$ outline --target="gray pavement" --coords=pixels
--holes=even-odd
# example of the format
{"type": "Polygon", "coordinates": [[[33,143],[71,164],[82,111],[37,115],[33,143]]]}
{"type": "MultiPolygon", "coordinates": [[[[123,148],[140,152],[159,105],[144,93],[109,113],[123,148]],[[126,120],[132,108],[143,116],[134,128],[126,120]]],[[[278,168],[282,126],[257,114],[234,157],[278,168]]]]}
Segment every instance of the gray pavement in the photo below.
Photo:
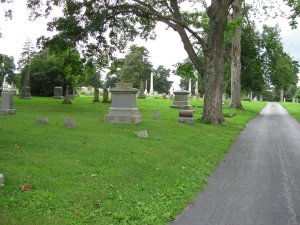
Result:
{"type": "Polygon", "coordinates": [[[295,225],[300,224],[300,126],[286,111],[279,103],[268,103],[260,115],[249,123],[246,128],[240,135],[231,150],[216,170],[209,180],[208,184],[203,192],[199,194],[195,204],[189,206],[171,225],[295,225]]]}

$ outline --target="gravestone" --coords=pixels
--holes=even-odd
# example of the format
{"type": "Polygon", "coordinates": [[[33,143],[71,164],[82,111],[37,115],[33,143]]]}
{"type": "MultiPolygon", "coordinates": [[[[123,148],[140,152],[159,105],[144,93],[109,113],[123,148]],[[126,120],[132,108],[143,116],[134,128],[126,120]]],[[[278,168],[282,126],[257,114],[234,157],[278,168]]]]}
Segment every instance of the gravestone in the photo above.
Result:
{"type": "Polygon", "coordinates": [[[94,98],[93,102],[100,102],[99,96],[100,94],[99,88],[95,88],[94,93],[94,98]]]}
{"type": "Polygon", "coordinates": [[[103,91],[103,103],[109,103],[109,94],[108,89],[105,88],[103,91]]]}
{"type": "Polygon", "coordinates": [[[200,100],[200,93],[196,92],[196,100],[200,100]]]}
{"type": "Polygon", "coordinates": [[[163,99],[167,99],[167,97],[166,93],[163,93],[162,96],[163,99]]]}
{"type": "Polygon", "coordinates": [[[139,93],[138,98],[141,99],[145,99],[146,97],[145,93],[144,92],[144,85],[142,80],[141,79],[139,93]]]}
{"type": "Polygon", "coordinates": [[[53,98],[56,99],[63,99],[63,90],[61,86],[56,86],[58,87],[54,87],[54,94],[53,98]]]}
{"type": "Polygon", "coordinates": [[[2,102],[1,107],[0,114],[15,114],[16,112],[16,110],[14,108],[14,95],[8,91],[7,92],[6,90],[2,92],[2,102]]]}
{"type": "Polygon", "coordinates": [[[69,93],[69,88],[67,85],[66,89],[65,98],[64,96],[63,104],[72,104],[73,97],[74,96],[69,93]]]}
{"type": "Polygon", "coordinates": [[[106,123],[115,123],[132,124],[136,124],[142,122],[142,117],[139,113],[138,109],[136,107],[136,94],[138,91],[137,89],[133,88],[131,83],[117,83],[115,88],[111,88],[112,99],[111,100],[112,102],[108,115],[105,116],[104,121],[106,123]]]}
{"type": "Polygon", "coordinates": [[[4,186],[4,176],[1,172],[0,175],[0,186],[4,186]]]}
{"type": "Polygon", "coordinates": [[[192,108],[190,104],[189,106],[188,95],[189,97],[189,92],[185,90],[178,90],[174,92],[175,97],[174,98],[173,105],[169,106],[172,108],[183,109],[190,109],[192,108]]]}
{"type": "Polygon", "coordinates": [[[20,98],[22,99],[29,99],[33,98],[31,96],[31,91],[29,86],[24,86],[22,87],[21,88],[20,98]]]}
{"type": "Polygon", "coordinates": [[[170,94],[169,97],[170,100],[173,100],[174,98],[174,94],[170,94]]]}
{"type": "Polygon", "coordinates": [[[137,137],[147,139],[148,137],[148,135],[147,130],[141,130],[143,131],[139,131],[135,132],[135,134],[137,137]]]}
{"type": "Polygon", "coordinates": [[[195,122],[193,116],[194,111],[192,110],[180,110],[179,113],[179,122],[189,124],[194,124],[195,122]]]}
{"type": "Polygon", "coordinates": [[[160,120],[160,111],[159,113],[160,108],[156,108],[157,111],[152,114],[152,119],[155,120],[160,120]]]}
{"type": "Polygon", "coordinates": [[[44,125],[48,125],[49,123],[48,118],[38,118],[37,120],[37,124],[44,125]]]}
{"type": "Polygon", "coordinates": [[[76,120],[73,118],[64,118],[64,127],[67,128],[71,129],[76,128],[76,120]]]}

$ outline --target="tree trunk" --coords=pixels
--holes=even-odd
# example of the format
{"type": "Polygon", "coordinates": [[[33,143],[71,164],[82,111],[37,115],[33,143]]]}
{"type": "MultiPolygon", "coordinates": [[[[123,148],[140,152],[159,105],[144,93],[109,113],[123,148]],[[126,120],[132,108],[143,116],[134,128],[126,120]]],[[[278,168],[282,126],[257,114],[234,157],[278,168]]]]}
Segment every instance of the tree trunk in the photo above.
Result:
{"type": "MultiPolygon", "coordinates": [[[[231,66],[231,107],[243,110],[243,107],[241,103],[241,84],[240,80],[241,72],[241,58],[240,60],[241,54],[241,28],[239,27],[236,32],[235,36],[233,38],[232,42],[231,55],[232,59],[231,66]]],[[[232,19],[235,20],[240,18],[241,14],[241,5],[243,0],[235,0],[232,5],[233,6],[233,10],[232,19]]]]}
{"type": "Polygon", "coordinates": [[[282,88],[280,91],[280,100],[281,102],[284,101],[284,90],[282,88]]]}
{"type": "Polygon", "coordinates": [[[222,110],[222,95],[224,87],[224,34],[227,21],[228,11],[229,6],[232,1],[217,1],[213,1],[207,12],[210,20],[210,31],[208,40],[207,49],[204,53],[205,53],[205,60],[206,66],[204,74],[204,85],[205,83],[204,93],[205,97],[204,102],[204,106],[202,118],[203,121],[208,122],[215,125],[225,123],[224,118],[222,110]]]}

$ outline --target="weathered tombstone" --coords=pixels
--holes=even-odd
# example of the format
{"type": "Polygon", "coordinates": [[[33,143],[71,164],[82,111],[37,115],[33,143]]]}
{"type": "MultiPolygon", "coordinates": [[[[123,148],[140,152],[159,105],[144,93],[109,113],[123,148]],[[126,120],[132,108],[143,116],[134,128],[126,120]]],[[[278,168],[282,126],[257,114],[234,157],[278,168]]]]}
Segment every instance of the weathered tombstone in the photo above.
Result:
{"type": "Polygon", "coordinates": [[[162,96],[163,99],[167,99],[167,97],[166,93],[163,93],[162,96]]]}
{"type": "Polygon", "coordinates": [[[29,86],[24,86],[22,87],[21,88],[20,98],[22,99],[29,99],[33,98],[31,96],[31,91],[29,86]]]}
{"type": "Polygon", "coordinates": [[[115,88],[111,88],[112,100],[112,102],[108,115],[105,116],[104,121],[104,122],[109,123],[117,123],[132,124],[136,124],[142,122],[142,117],[139,113],[138,109],[136,107],[136,94],[138,91],[137,89],[133,88],[131,83],[117,83],[115,88]]]}
{"type": "Polygon", "coordinates": [[[160,108],[156,108],[157,111],[152,114],[152,119],[155,120],[160,120],[160,111],[159,113],[160,108]]]}
{"type": "Polygon", "coordinates": [[[192,110],[180,110],[179,113],[179,122],[189,124],[194,124],[195,122],[193,116],[194,111],[192,110]]]}
{"type": "Polygon", "coordinates": [[[196,100],[200,100],[200,93],[196,92],[195,96],[196,94],[196,100]]]}
{"type": "Polygon", "coordinates": [[[56,99],[63,99],[63,90],[61,86],[56,86],[58,87],[54,87],[54,94],[53,98],[56,99]]]}
{"type": "Polygon", "coordinates": [[[103,103],[109,103],[109,94],[108,89],[105,88],[103,91],[103,103]]]}
{"type": "Polygon", "coordinates": [[[49,123],[48,118],[38,118],[37,120],[37,124],[44,125],[48,125],[49,123]]]}
{"type": "Polygon", "coordinates": [[[67,128],[71,129],[76,128],[76,120],[73,118],[64,118],[64,127],[67,128]]]}
{"type": "Polygon", "coordinates": [[[6,90],[2,92],[2,102],[1,107],[0,114],[15,114],[16,110],[14,108],[14,95],[8,91],[6,91],[6,90]]]}
{"type": "Polygon", "coordinates": [[[191,105],[189,105],[188,96],[189,96],[189,92],[185,90],[179,90],[174,92],[175,98],[173,102],[173,105],[169,106],[172,108],[183,109],[191,109],[191,105]]]}
{"type": "Polygon", "coordinates": [[[140,85],[139,93],[138,98],[141,99],[145,99],[146,97],[145,93],[144,92],[144,87],[143,80],[141,80],[140,85]]]}
{"type": "Polygon", "coordinates": [[[141,130],[143,131],[139,131],[135,132],[135,135],[140,138],[144,138],[147,139],[148,137],[148,135],[147,130],[141,130]]]}
{"type": "Polygon", "coordinates": [[[4,186],[4,176],[1,172],[0,175],[0,186],[4,186]]]}
{"type": "Polygon", "coordinates": [[[174,99],[174,95],[172,94],[170,94],[169,97],[170,100],[173,100],[174,99]]]}
{"type": "Polygon", "coordinates": [[[69,87],[67,85],[66,89],[65,98],[64,96],[63,104],[72,104],[73,95],[70,95],[69,91],[69,87]]]}
{"type": "Polygon", "coordinates": [[[93,102],[100,102],[99,96],[100,94],[99,88],[95,88],[94,93],[94,98],[93,102]]]}

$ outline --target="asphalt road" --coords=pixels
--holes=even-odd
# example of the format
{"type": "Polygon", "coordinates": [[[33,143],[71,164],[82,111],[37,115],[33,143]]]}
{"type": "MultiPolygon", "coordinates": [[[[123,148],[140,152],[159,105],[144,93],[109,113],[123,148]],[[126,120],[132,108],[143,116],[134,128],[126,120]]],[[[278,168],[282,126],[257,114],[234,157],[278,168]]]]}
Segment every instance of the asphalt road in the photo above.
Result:
{"type": "Polygon", "coordinates": [[[171,225],[296,225],[300,224],[300,126],[287,112],[279,103],[268,103],[259,116],[250,122],[238,138],[231,150],[216,170],[209,180],[208,184],[203,192],[199,194],[195,204],[189,206],[171,225]]]}

